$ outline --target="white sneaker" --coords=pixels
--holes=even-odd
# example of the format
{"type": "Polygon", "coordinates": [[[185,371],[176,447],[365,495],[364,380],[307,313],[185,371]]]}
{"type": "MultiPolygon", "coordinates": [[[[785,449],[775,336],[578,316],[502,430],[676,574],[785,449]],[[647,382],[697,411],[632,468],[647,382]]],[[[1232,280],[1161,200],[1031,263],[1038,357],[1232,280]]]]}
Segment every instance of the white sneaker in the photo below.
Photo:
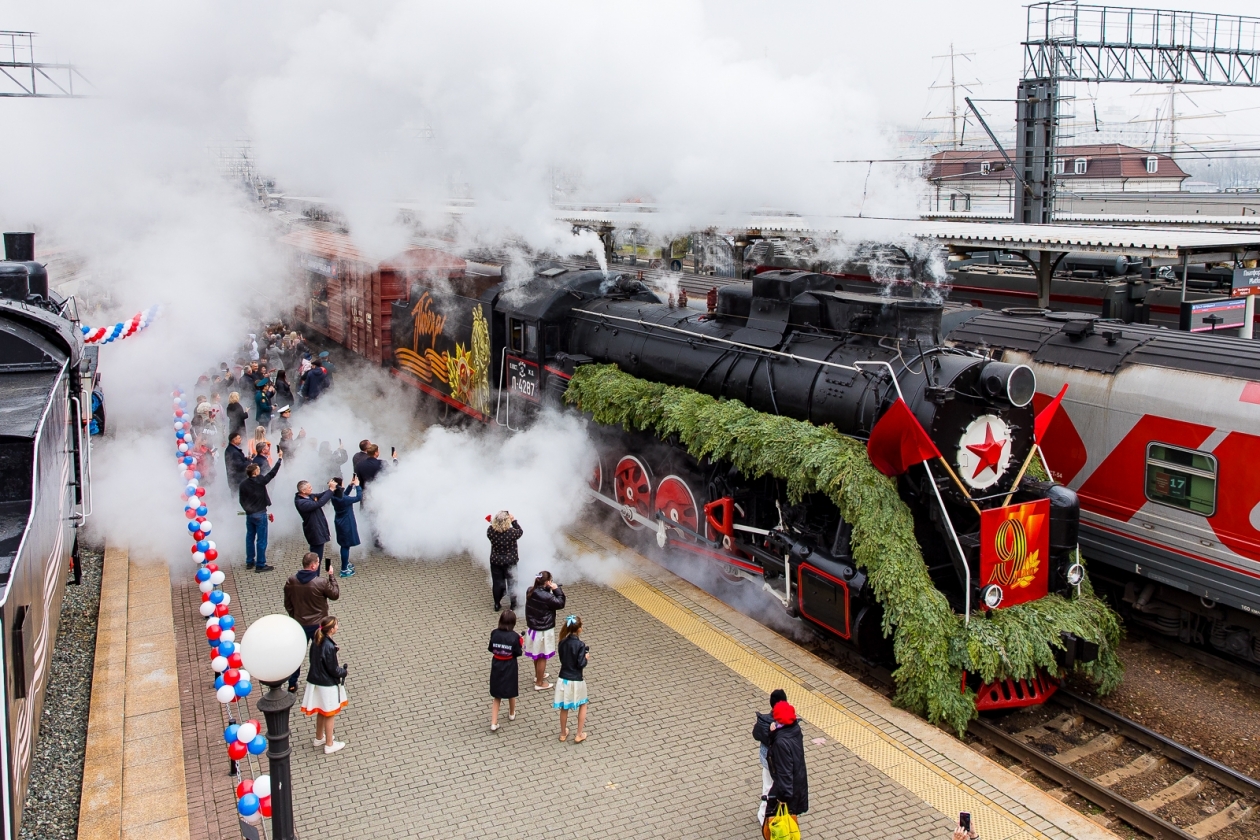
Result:
{"type": "Polygon", "coordinates": [[[325,738],[312,739],[312,744],[317,747],[325,745],[325,738]]]}
{"type": "Polygon", "coordinates": [[[346,746],[346,743],[334,740],[331,745],[324,745],[324,753],[327,755],[332,754],[342,749],[346,746]]]}
{"type": "Polygon", "coordinates": [[[499,729],[499,725],[495,724],[490,726],[490,731],[495,732],[499,729]]]}
{"type": "Polygon", "coordinates": [[[508,715],[509,722],[510,721],[514,721],[516,716],[515,712],[508,715]]]}

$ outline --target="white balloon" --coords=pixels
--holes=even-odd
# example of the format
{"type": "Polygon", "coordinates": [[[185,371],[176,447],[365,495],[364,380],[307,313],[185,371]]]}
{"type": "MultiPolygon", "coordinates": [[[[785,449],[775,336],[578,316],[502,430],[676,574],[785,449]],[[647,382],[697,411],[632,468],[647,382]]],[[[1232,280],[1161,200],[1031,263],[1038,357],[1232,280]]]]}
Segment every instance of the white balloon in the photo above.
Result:
{"type": "Polygon", "coordinates": [[[230,703],[235,696],[235,690],[233,686],[229,685],[225,685],[216,690],[216,697],[220,702],[225,704],[230,703]]]}
{"type": "Polygon", "coordinates": [[[300,666],[305,657],[308,645],[305,632],[300,624],[286,615],[272,614],[258,619],[247,628],[240,642],[240,650],[244,665],[263,682],[281,681],[300,666]]]}
{"type": "Polygon", "coordinates": [[[177,448],[180,453],[186,453],[188,450],[188,445],[181,442],[177,448]]]}
{"type": "Polygon", "coordinates": [[[188,479],[188,486],[194,487],[194,493],[199,484],[199,480],[195,478],[191,478],[193,479],[188,479]]]}
{"type": "Polygon", "coordinates": [[[193,559],[197,564],[201,564],[205,559],[204,553],[198,551],[192,554],[193,559]]]}
{"type": "Polygon", "coordinates": [[[179,431],[184,428],[184,424],[178,420],[174,422],[174,430],[179,431]]]}
{"type": "Polygon", "coordinates": [[[221,585],[225,580],[225,574],[221,571],[216,571],[211,574],[210,582],[215,585],[221,585]]]}
{"type": "Polygon", "coordinates": [[[220,637],[220,641],[225,642],[235,642],[235,631],[230,629],[221,632],[220,637]]]}
{"type": "Polygon", "coordinates": [[[217,673],[221,673],[228,668],[228,662],[226,657],[220,656],[215,656],[211,663],[212,669],[217,673]]]}
{"type": "MultiPolygon", "coordinates": [[[[212,617],[216,606],[210,601],[201,602],[199,609],[200,614],[206,617],[212,617]]],[[[214,622],[217,623],[217,618],[214,622]]]]}
{"type": "Polygon", "coordinates": [[[200,528],[203,533],[207,535],[211,533],[212,529],[212,525],[210,521],[207,520],[200,523],[200,528]]]}
{"type": "Polygon", "coordinates": [[[227,592],[223,592],[223,599],[221,602],[222,605],[229,605],[231,601],[231,596],[227,592]]]}
{"type": "Polygon", "coordinates": [[[240,819],[249,825],[254,826],[260,825],[263,819],[261,810],[257,810],[249,815],[240,815],[240,819]]]}
{"type": "Polygon", "coordinates": [[[258,732],[257,728],[254,724],[246,722],[239,725],[236,738],[239,742],[247,744],[257,736],[258,732]]]}
{"type": "Polygon", "coordinates": [[[212,540],[207,540],[210,549],[213,550],[217,550],[217,548],[216,543],[212,540]]]}
{"type": "Polygon", "coordinates": [[[243,668],[238,669],[240,676],[240,682],[252,682],[249,672],[243,668]]]}
{"type": "Polygon", "coordinates": [[[258,776],[254,780],[254,784],[252,792],[261,799],[271,795],[271,781],[268,774],[263,774],[258,776]]]}
{"type": "Polygon", "coordinates": [[[203,581],[199,583],[199,588],[202,593],[208,593],[213,590],[214,586],[210,581],[203,581]]]}

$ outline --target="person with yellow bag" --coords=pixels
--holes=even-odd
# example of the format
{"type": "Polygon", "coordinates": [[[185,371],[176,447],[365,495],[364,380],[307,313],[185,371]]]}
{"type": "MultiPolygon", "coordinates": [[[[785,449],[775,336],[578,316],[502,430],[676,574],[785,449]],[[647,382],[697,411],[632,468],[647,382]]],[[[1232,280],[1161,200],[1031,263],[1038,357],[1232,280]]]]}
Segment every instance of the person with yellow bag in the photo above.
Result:
{"type": "Polygon", "coordinates": [[[802,733],[794,708],[785,700],[774,704],[772,711],[771,738],[767,755],[772,782],[768,796],[766,821],[763,825],[763,836],[768,840],[799,840],[800,834],[796,818],[808,812],[808,784],[802,733]]]}

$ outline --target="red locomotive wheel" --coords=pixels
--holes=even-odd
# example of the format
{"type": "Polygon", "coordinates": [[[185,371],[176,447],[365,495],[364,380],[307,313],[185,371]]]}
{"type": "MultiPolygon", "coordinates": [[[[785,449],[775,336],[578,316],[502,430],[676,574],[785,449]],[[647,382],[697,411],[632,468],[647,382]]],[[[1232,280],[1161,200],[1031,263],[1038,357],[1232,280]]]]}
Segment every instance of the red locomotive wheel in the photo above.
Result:
{"type": "MultiPolygon", "coordinates": [[[[699,532],[699,512],[694,495],[685,481],[676,475],[668,475],[659,482],[655,495],[654,511],[663,513],[667,521],[676,523],[694,532],[699,532]]],[[[684,534],[683,538],[689,541],[695,541],[692,536],[684,534]]]]}
{"type": "MultiPolygon", "coordinates": [[[[624,507],[632,508],[644,517],[651,518],[653,514],[651,503],[651,478],[646,466],[635,456],[625,456],[618,462],[614,472],[614,492],[616,500],[624,507]]],[[[629,527],[637,530],[645,526],[640,523],[623,515],[623,519],[629,527]]]]}
{"type": "Polygon", "coordinates": [[[588,485],[590,489],[597,493],[602,492],[603,488],[603,476],[602,457],[598,457],[588,481],[588,485]]]}

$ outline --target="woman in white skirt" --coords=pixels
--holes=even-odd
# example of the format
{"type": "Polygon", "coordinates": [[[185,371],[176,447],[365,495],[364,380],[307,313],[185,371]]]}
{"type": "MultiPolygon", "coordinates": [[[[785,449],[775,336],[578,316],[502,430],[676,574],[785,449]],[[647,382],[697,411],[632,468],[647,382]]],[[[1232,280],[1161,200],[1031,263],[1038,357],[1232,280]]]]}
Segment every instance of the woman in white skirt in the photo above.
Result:
{"type": "Polygon", "coordinates": [[[334,717],[349,703],[343,683],[348,672],[347,666],[339,665],[337,655],[338,647],[332,639],[337,630],[337,618],[329,616],[321,620],[312,641],[309,662],[306,691],[300,708],[308,716],[316,715],[314,746],[322,746],[326,754],[332,754],[345,747],[345,743],[334,740],[334,717]]]}
{"type": "Polygon", "coordinates": [[[548,659],[556,655],[556,612],[565,606],[566,598],[562,588],[553,580],[550,572],[544,570],[538,574],[526,594],[526,617],[527,629],[524,639],[524,655],[533,660],[535,671],[535,690],[540,691],[552,688],[552,684],[547,682],[546,664],[548,659]]]}
{"type": "Polygon", "coordinates": [[[584,671],[589,659],[589,648],[580,638],[582,623],[580,616],[568,615],[561,630],[558,650],[561,668],[555,689],[554,706],[560,713],[560,741],[568,740],[568,715],[570,710],[578,709],[577,733],[573,743],[580,743],[587,739],[585,728],[588,698],[587,688],[584,679],[584,671]]]}

